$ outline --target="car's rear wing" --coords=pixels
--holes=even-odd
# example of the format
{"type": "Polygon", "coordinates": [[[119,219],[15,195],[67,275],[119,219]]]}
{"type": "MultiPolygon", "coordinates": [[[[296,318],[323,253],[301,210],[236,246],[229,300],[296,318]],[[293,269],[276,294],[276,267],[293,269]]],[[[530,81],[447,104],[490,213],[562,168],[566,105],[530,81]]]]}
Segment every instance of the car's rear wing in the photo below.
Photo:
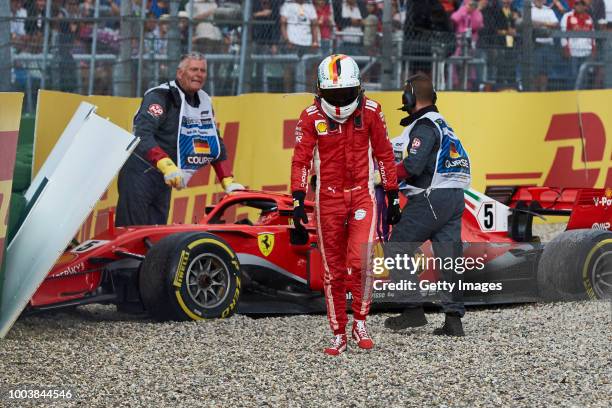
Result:
{"type": "Polygon", "coordinates": [[[569,216],[567,229],[593,228],[610,230],[612,223],[612,188],[562,188],[515,186],[488,186],[485,194],[512,208],[525,210],[540,215],[569,216]]]}

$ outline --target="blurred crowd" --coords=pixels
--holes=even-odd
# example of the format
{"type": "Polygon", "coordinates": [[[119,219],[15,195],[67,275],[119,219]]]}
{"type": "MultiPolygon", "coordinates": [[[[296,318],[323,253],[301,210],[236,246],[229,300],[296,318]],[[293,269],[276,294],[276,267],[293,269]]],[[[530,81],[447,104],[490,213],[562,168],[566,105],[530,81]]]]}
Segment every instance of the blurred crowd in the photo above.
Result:
{"type": "MultiPolygon", "coordinates": [[[[450,58],[446,68],[449,89],[485,89],[520,88],[523,0],[392,0],[392,29],[394,52],[408,58],[410,74],[419,71],[431,74],[433,60],[450,58]]],[[[377,56],[381,53],[383,0],[252,0],[250,53],[261,55],[297,54],[300,58],[306,55],[340,52],[355,56],[377,56]]],[[[99,0],[99,12],[95,16],[95,0],[51,0],[47,48],[50,57],[45,66],[51,73],[49,87],[66,91],[83,92],[89,74],[89,55],[95,42],[96,50],[95,93],[111,94],[112,57],[118,54],[120,46],[119,23],[121,0],[99,0]],[[96,41],[93,41],[94,21],[98,21],[96,41]]],[[[534,86],[538,90],[572,88],[582,63],[597,60],[601,46],[592,38],[551,38],[545,29],[568,31],[612,30],[612,0],[532,0],[534,86]]],[[[238,54],[240,46],[242,23],[242,1],[183,0],[178,17],[182,53],[190,50],[213,54],[238,54]]],[[[28,80],[35,87],[45,73],[38,57],[43,51],[47,0],[10,0],[12,50],[16,59],[13,72],[14,81],[22,85],[28,80]]],[[[157,58],[155,73],[143,74],[144,88],[169,75],[163,60],[168,50],[169,13],[167,0],[131,0],[130,18],[134,20],[130,37],[132,56],[142,55],[147,61],[157,58]]],[[[267,77],[267,91],[294,91],[295,64],[252,64],[252,91],[264,90],[262,78],[267,77]]],[[[232,77],[235,67],[231,64],[217,64],[215,74],[220,81],[232,77]]],[[[366,81],[379,82],[379,68],[366,70],[366,81]]],[[[596,85],[601,75],[595,68],[588,70],[596,85]]]]}

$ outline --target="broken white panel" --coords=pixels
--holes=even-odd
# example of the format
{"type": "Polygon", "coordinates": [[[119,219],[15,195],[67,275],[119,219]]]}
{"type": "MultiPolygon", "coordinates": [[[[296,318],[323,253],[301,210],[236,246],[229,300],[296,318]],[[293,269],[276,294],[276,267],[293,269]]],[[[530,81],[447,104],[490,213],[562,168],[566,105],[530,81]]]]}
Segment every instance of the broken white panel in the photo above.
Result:
{"type": "Polygon", "coordinates": [[[83,123],[91,113],[95,113],[96,106],[86,102],[82,102],[79,106],[50,153],[34,178],[24,195],[26,202],[30,201],[35,193],[39,188],[44,179],[48,179],[50,174],[55,170],[68,148],[72,143],[76,135],[83,123]]]}
{"type": "Polygon", "coordinates": [[[53,165],[48,167],[49,171],[39,183],[37,190],[32,192],[32,201],[28,205],[26,218],[7,248],[6,259],[5,279],[0,307],[0,338],[4,337],[25,307],[56,261],[60,256],[137,144],[139,139],[123,129],[107,120],[101,118],[94,113],[90,113],[86,118],[82,118],[80,124],[74,123],[75,133],[72,142],[63,147],[64,153],[53,165]]]}

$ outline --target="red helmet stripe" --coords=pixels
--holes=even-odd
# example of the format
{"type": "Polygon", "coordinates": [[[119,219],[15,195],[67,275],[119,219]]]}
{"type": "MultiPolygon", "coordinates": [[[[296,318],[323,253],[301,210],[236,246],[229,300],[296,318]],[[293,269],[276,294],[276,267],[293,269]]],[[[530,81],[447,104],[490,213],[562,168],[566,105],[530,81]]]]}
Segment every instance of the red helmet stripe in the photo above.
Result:
{"type": "Polygon", "coordinates": [[[346,56],[341,54],[337,55],[334,55],[331,60],[329,66],[329,68],[330,78],[335,85],[338,81],[338,77],[340,73],[340,62],[341,60],[346,58],[346,56]]]}

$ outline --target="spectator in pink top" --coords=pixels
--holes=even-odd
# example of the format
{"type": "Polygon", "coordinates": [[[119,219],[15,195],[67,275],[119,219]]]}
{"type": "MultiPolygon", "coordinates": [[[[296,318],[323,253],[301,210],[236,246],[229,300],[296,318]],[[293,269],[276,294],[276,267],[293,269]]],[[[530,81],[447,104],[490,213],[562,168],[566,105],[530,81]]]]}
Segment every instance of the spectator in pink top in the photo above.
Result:
{"type": "MultiPolygon", "coordinates": [[[[454,25],[457,42],[456,49],[453,56],[473,56],[478,38],[478,33],[484,26],[483,16],[480,10],[487,5],[487,1],[465,0],[460,8],[450,16],[454,25]]],[[[462,72],[456,68],[456,63],[452,67],[455,74],[453,87],[456,87],[460,82],[460,77],[462,77],[462,72]]],[[[471,70],[470,75],[470,79],[472,82],[475,78],[475,70],[471,70]]]]}
{"type": "MultiPolygon", "coordinates": [[[[484,26],[482,13],[481,13],[478,0],[465,0],[461,7],[451,15],[451,19],[454,24],[456,34],[458,38],[463,37],[472,41],[467,45],[472,48],[477,43],[478,37],[478,33],[484,26]]],[[[460,45],[458,42],[458,48],[454,55],[461,55],[460,45]]]]}

